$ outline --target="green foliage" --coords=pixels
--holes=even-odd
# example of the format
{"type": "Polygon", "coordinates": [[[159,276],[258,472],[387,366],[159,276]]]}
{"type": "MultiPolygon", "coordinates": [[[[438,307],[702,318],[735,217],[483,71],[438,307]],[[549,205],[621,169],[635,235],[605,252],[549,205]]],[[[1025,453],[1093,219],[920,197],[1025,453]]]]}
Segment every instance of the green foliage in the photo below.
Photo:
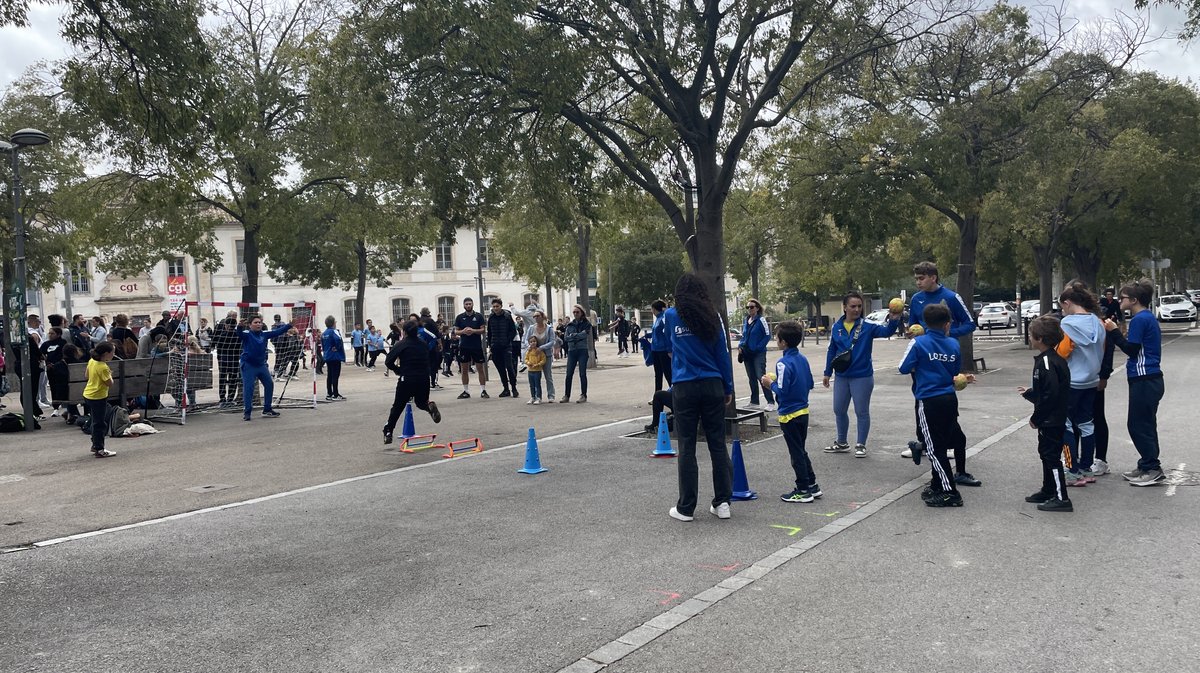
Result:
{"type": "Polygon", "coordinates": [[[599,295],[607,302],[611,292],[613,304],[642,309],[655,299],[671,297],[676,283],[685,270],[685,257],[680,250],[672,225],[653,201],[645,195],[627,191],[614,194],[604,208],[605,224],[603,238],[597,241],[600,275],[599,295]]]}

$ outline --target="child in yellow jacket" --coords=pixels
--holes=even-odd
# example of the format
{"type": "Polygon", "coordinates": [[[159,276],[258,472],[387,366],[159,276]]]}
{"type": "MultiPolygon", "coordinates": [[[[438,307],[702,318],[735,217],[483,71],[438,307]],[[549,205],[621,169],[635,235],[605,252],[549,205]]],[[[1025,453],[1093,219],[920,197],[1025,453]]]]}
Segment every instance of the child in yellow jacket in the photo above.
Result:
{"type": "Polygon", "coordinates": [[[538,346],[536,337],[531,337],[528,341],[528,347],[525,357],[525,362],[527,369],[530,392],[530,398],[527,404],[542,404],[542,372],[546,364],[547,360],[545,355],[538,346]]]}

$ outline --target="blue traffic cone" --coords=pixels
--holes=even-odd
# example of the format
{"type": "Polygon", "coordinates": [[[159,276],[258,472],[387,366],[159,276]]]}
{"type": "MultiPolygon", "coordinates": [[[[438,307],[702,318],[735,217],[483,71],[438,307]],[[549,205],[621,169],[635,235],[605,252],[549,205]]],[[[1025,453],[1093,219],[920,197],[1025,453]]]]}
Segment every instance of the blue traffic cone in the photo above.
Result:
{"type": "Polygon", "coordinates": [[[736,501],[754,500],[758,498],[757,493],[751,490],[749,486],[741,447],[741,443],[739,439],[734,439],[732,453],[733,477],[732,484],[733,490],[732,495],[732,499],[736,501]]]}
{"type": "Polygon", "coordinates": [[[413,414],[413,407],[411,402],[406,404],[405,417],[403,423],[401,437],[405,439],[416,436],[413,414]]]}
{"type": "Polygon", "coordinates": [[[677,457],[677,452],[673,449],[670,438],[667,421],[667,413],[664,411],[660,413],[658,428],[656,447],[651,456],[657,458],[670,458],[677,457]]]}
{"type": "Polygon", "coordinates": [[[524,467],[516,471],[527,474],[538,474],[549,470],[541,466],[539,453],[534,428],[530,428],[528,436],[524,467]]]}

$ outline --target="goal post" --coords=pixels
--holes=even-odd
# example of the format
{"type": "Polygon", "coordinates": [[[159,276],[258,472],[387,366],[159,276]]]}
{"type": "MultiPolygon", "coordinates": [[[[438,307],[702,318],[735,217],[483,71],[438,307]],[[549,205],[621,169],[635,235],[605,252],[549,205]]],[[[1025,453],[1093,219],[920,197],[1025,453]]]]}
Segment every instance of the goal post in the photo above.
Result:
{"type": "MultiPolygon", "coordinates": [[[[175,401],[175,406],[156,410],[154,418],[185,424],[188,414],[210,412],[243,411],[243,394],[240,361],[243,345],[237,333],[237,326],[252,315],[262,315],[265,330],[272,330],[275,315],[280,315],[280,323],[291,324],[291,329],[271,340],[268,349],[268,367],[273,379],[273,406],[279,408],[315,408],[317,404],[317,384],[315,349],[320,347],[316,325],[316,303],[307,301],[246,303],[240,302],[187,301],[176,316],[177,324],[168,339],[156,347],[154,355],[167,361],[167,392],[175,401]]],[[[261,406],[261,386],[256,382],[252,393],[255,406],[261,406]]]]}

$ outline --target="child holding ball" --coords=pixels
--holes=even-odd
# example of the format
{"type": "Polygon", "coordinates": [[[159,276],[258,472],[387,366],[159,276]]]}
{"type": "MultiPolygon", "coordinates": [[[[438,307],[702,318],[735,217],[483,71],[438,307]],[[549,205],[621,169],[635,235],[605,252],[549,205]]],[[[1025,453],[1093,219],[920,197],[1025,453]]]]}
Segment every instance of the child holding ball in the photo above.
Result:
{"type": "Polygon", "coordinates": [[[759,383],[774,393],[778,406],[778,418],[788,449],[795,478],[795,488],[790,492],[781,496],[783,502],[810,503],[823,495],[816,480],[811,461],[805,447],[807,437],[809,408],[808,395],[814,384],[808,361],[798,350],[803,331],[796,321],[788,321],[779,325],[776,336],[779,345],[784,354],[776,365],[774,374],[764,374],[759,383]]]}

